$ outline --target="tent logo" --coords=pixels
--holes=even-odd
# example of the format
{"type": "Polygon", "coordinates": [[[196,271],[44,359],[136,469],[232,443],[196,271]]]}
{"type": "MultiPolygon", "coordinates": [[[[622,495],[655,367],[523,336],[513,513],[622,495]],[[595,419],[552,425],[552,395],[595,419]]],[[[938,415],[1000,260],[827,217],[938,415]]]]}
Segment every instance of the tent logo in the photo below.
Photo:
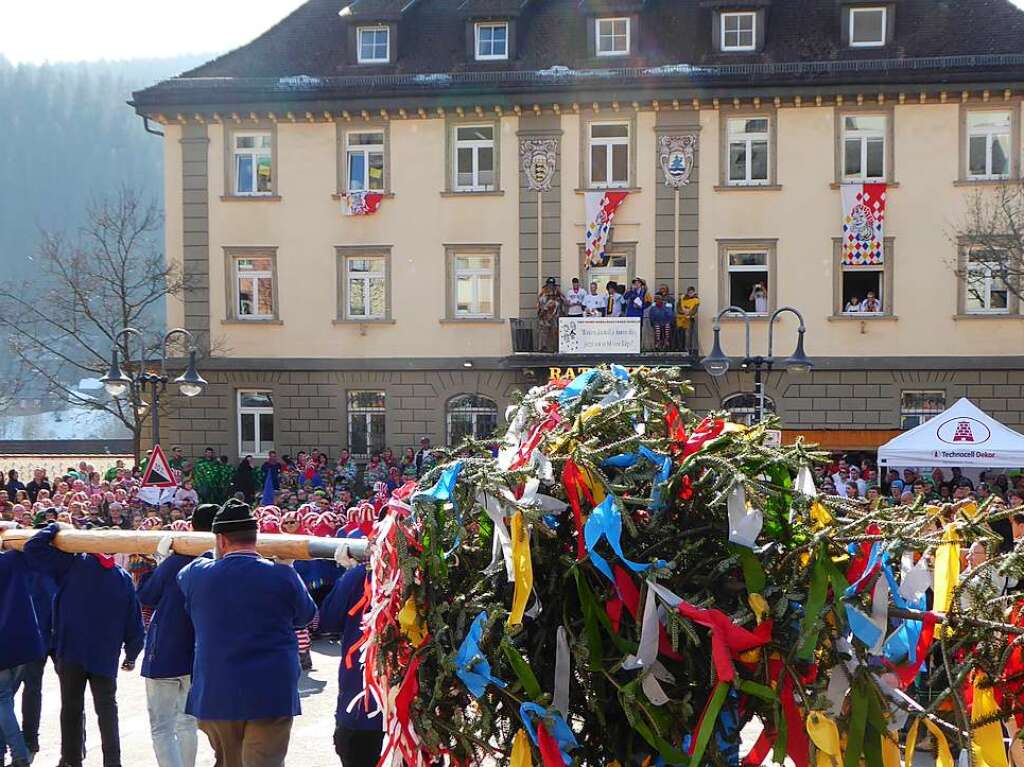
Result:
{"type": "Polygon", "coordinates": [[[937,428],[937,435],[940,440],[948,444],[961,445],[965,444],[972,445],[987,442],[991,436],[990,429],[982,422],[976,419],[967,417],[958,417],[946,421],[937,428]]]}

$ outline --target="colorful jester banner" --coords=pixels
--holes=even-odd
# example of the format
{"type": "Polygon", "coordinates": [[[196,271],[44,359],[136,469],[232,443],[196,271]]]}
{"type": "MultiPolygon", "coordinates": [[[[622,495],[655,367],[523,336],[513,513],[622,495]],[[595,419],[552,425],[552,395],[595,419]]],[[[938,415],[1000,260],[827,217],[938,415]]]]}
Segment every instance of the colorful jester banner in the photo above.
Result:
{"type": "Polygon", "coordinates": [[[383,764],[592,765],[735,765],[790,758],[797,765],[900,765],[901,751],[909,762],[924,728],[936,745],[939,766],[950,767],[960,749],[971,749],[974,765],[1006,766],[1002,722],[1024,714],[1020,693],[1024,680],[1020,610],[1007,584],[1024,575],[1020,553],[997,555],[1000,539],[990,526],[1011,512],[972,505],[878,508],[817,494],[809,467],[823,458],[800,445],[769,449],[762,424],[749,429],[718,417],[698,418],[682,404],[690,389],[675,369],[626,371],[614,366],[533,389],[507,413],[509,426],[494,457],[491,445],[467,443],[423,480],[396,492],[374,530],[362,653],[368,692],[358,704],[381,710],[386,730],[383,764]],[[740,730],[750,724],[755,742],[740,751],[740,730]],[[966,565],[961,553],[980,541],[966,565]]]}

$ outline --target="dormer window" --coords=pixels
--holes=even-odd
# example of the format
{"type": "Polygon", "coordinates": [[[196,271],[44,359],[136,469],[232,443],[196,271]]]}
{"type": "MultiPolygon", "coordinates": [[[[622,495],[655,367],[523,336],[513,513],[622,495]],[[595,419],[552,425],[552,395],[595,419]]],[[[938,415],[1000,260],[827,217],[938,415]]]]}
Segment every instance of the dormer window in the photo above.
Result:
{"type": "Polygon", "coordinates": [[[756,50],[757,32],[757,12],[721,12],[721,51],[726,52],[741,52],[752,51],[756,50]]]}
{"type": "Polygon", "coordinates": [[[388,63],[390,59],[390,29],[386,26],[370,26],[357,28],[357,59],[359,64],[376,63],[388,63]]]}
{"type": "Polygon", "coordinates": [[[886,7],[854,7],[849,9],[849,43],[851,47],[880,47],[886,44],[888,15],[886,7]]]}
{"type": "Polygon", "coordinates": [[[507,22],[484,22],[475,24],[475,58],[482,61],[487,60],[505,60],[509,58],[509,26],[507,22]]]}
{"type": "Polygon", "coordinates": [[[630,48],[630,19],[626,17],[618,17],[614,18],[597,18],[595,25],[595,51],[598,56],[624,56],[629,54],[630,48]]]}

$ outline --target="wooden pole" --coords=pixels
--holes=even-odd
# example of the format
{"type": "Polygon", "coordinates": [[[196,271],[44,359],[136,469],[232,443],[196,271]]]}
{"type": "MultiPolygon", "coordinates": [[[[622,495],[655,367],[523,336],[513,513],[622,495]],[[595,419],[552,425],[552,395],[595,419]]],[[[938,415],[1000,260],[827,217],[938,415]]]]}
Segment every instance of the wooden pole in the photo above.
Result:
{"type": "MultiPolygon", "coordinates": [[[[60,550],[71,553],[135,554],[155,554],[159,543],[166,535],[173,538],[172,550],[176,553],[193,556],[197,556],[214,549],[215,537],[212,533],[197,532],[93,530],[66,529],[59,532],[54,540],[54,546],[60,550]]],[[[348,546],[351,557],[365,560],[368,556],[368,541],[364,539],[330,538],[281,534],[259,535],[256,549],[263,556],[298,560],[321,559],[333,559],[338,548],[343,545],[348,546]]],[[[19,550],[39,531],[31,529],[0,529],[0,549],[19,550]]]]}

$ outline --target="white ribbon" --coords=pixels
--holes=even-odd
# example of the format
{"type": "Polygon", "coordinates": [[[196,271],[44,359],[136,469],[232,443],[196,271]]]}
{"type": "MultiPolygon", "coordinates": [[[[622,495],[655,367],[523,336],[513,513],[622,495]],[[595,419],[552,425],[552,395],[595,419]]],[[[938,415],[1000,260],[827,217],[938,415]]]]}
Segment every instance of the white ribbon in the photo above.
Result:
{"type": "Polygon", "coordinates": [[[797,474],[795,482],[795,490],[804,495],[813,497],[817,495],[817,490],[814,481],[813,475],[810,469],[806,466],[801,466],[797,474]]]}
{"type": "Polygon", "coordinates": [[[917,602],[933,584],[933,578],[926,559],[923,555],[915,564],[912,552],[906,552],[901,559],[901,584],[899,590],[900,595],[909,602],[917,602]]]}
{"type": "Polygon", "coordinates": [[[490,574],[497,571],[500,567],[499,551],[504,561],[507,579],[509,583],[515,581],[511,537],[505,522],[503,510],[500,499],[489,493],[481,492],[476,495],[476,501],[484,507],[488,516],[494,524],[494,532],[492,542],[492,561],[484,572],[490,574]]]}
{"type": "Polygon", "coordinates": [[[622,668],[625,670],[650,669],[657,658],[659,642],[659,619],[655,592],[653,588],[648,588],[644,607],[640,641],[636,655],[630,655],[624,660],[622,668]]]}
{"type": "Polygon", "coordinates": [[[649,589],[653,591],[659,597],[670,607],[674,609],[683,601],[680,597],[670,590],[652,581],[648,581],[647,584],[649,589]]]}
{"type": "Polygon", "coordinates": [[[890,591],[888,581],[884,576],[877,579],[873,590],[871,618],[873,623],[879,628],[880,638],[869,651],[873,655],[881,655],[886,636],[888,625],[888,611],[890,591]]]}
{"type": "Polygon", "coordinates": [[[748,508],[745,492],[742,483],[738,483],[730,493],[727,503],[729,523],[729,541],[752,549],[763,526],[763,515],[760,510],[748,508]]]}
{"type": "Polygon", "coordinates": [[[564,626],[559,626],[556,635],[556,651],[554,689],[552,701],[552,707],[561,712],[564,718],[568,721],[569,706],[570,660],[570,653],[564,626]]]}
{"type": "Polygon", "coordinates": [[[833,667],[829,673],[829,682],[826,691],[826,697],[830,704],[829,710],[829,714],[834,717],[841,715],[846,695],[850,688],[850,680],[846,669],[841,663],[833,667]]]}

